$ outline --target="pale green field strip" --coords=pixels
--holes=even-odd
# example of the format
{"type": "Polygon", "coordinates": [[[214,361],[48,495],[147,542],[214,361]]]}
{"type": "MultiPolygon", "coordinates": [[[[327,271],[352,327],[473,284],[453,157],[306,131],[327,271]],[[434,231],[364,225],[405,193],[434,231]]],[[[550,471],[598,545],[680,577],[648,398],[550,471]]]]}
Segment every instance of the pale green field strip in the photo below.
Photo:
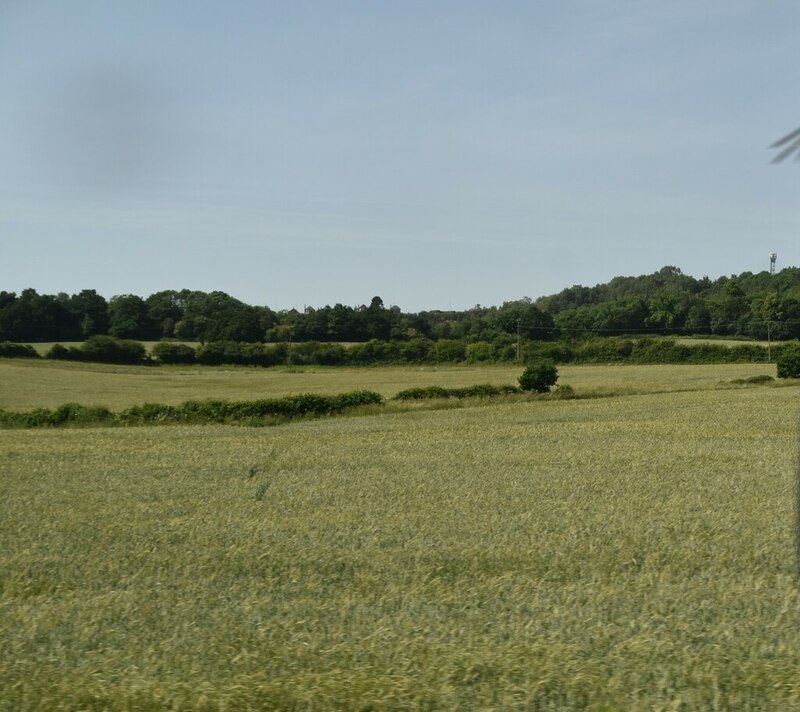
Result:
{"type": "Polygon", "coordinates": [[[744,388],[573,401],[542,401],[455,410],[307,421],[265,430],[223,426],[117,429],[0,431],[0,709],[4,710],[599,710],[800,710],[800,598],[794,579],[792,487],[799,399],[794,388],[744,388]]]}
{"type": "Polygon", "coordinates": [[[679,344],[693,345],[704,344],[717,345],[731,347],[753,345],[761,346],[766,348],[770,344],[774,347],[788,342],[780,340],[774,340],[734,339],[721,339],[686,337],[679,337],[675,339],[679,344]]]}
{"type": "MultiPolygon", "coordinates": [[[[404,389],[424,386],[461,387],[482,383],[515,385],[523,368],[519,365],[475,366],[409,366],[362,368],[334,368],[307,367],[290,371],[284,368],[164,367],[123,366],[14,359],[0,359],[0,409],[22,411],[40,407],[53,408],[69,402],[106,406],[114,411],[149,401],[174,405],[188,400],[208,398],[238,400],[280,397],[304,392],[334,394],[357,389],[374,390],[389,398],[404,389]]],[[[687,365],[559,366],[559,384],[570,384],[580,395],[630,393],[718,387],[720,383],[761,374],[776,375],[774,364],[687,365]]]]}

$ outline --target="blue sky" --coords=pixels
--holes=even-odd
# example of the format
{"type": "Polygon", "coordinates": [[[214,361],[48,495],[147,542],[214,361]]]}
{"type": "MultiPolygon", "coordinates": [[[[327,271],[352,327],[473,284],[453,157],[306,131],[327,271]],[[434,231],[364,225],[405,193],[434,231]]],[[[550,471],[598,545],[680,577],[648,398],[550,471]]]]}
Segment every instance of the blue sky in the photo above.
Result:
{"type": "Polygon", "coordinates": [[[279,308],[365,303],[375,294],[407,311],[497,304],[524,296],[538,297],[577,283],[591,285],[621,274],[648,274],[670,263],[697,277],[766,270],[770,250],[778,252],[778,267],[798,264],[800,164],[770,165],[769,143],[800,125],[800,5],[790,1],[662,2],[251,2],[0,0],[0,289],[74,292],[90,287],[107,296],[172,289],[223,290],[247,302],[279,308]]]}

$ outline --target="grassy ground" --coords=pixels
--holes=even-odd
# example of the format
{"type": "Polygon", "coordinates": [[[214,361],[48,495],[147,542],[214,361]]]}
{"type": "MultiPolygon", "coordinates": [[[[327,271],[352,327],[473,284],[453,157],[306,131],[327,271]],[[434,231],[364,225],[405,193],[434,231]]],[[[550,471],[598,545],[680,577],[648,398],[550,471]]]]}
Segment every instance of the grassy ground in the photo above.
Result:
{"type": "Polygon", "coordinates": [[[800,598],[793,580],[792,477],[797,410],[796,389],[759,387],[573,401],[549,401],[305,422],[265,430],[219,426],[0,432],[0,710],[406,710],[410,709],[589,710],[800,710],[800,598]]]}
{"type": "MultiPolygon", "coordinates": [[[[289,371],[284,368],[167,367],[123,366],[15,359],[0,359],[0,409],[25,410],[37,407],[56,407],[68,402],[79,402],[86,405],[103,405],[115,410],[146,402],[173,404],[200,398],[245,399],[276,397],[303,392],[338,393],[358,388],[374,390],[388,396],[410,387],[434,385],[456,387],[485,383],[499,385],[516,383],[523,367],[517,365],[348,368],[302,368],[289,371]]],[[[716,387],[720,382],[762,374],[776,375],[773,364],[729,364],[692,366],[560,366],[560,383],[568,383],[581,393],[628,393],[716,387]]]]}

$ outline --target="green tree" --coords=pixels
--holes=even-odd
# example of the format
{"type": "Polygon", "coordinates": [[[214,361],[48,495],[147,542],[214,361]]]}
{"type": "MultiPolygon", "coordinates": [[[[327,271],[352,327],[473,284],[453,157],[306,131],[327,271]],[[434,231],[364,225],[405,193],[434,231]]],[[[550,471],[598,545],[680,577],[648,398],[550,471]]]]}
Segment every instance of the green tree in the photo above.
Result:
{"type": "Polygon", "coordinates": [[[104,334],[108,331],[110,324],[107,300],[92,289],[85,289],[80,292],[71,296],[68,302],[68,308],[73,314],[80,325],[81,337],[85,339],[97,334],[104,334]]]}
{"type": "Polygon", "coordinates": [[[800,378],[800,343],[794,341],[794,343],[784,346],[776,361],[777,367],[777,374],[779,378],[800,378]]]}
{"type": "Polygon", "coordinates": [[[111,336],[122,338],[146,338],[151,335],[146,303],[140,296],[128,294],[115,296],[110,300],[108,310],[110,323],[108,332],[111,336]]]}
{"type": "Polygon", "coordinates": [[[507,302],[497,311],[497,323],[505,333],[515,335],[519,333],[521,337],[527,340],[547,340],[553,338],[555,323],[553,317],[533,304],[529,298],[514,302],[507,302]]]}
{"type": "Polygon", "coordinates": [[[158,338],[168,338],[174,335],[175,326],[183,317],[183,301],[179,292],[172,290],[165,290],[150,295],[145,301],[147,308],[148,319],[154,327],[158,338]]]}
{"type": "Polygon", "coordinates": [[[770,292],[764,298],[760,305],[758,312],[764,322],[768,336],[780,338],[783,336],[781,327],[784,319],[784,310],[782,301],[778,292],[770,292]]]}
{"type": "Polygon", "coordinates": [[[708,300],[708,305],[711,316],[711,327],[714,334],[735,334],[739,332],[739,328],[747,322],[750,311],[744,291],[735,281],[731,280],[724,283],[719,294],[708,300]]]}
{"type": "Polygon", "coordinates": [[[545,359],[533,363],[527,366],[518,380],[521,389],[525,391],[531,391],[542,393],[549,392],[550,388],[555,385],[558,379],[558,372],[554,362],[549,359],[545,359]]]}

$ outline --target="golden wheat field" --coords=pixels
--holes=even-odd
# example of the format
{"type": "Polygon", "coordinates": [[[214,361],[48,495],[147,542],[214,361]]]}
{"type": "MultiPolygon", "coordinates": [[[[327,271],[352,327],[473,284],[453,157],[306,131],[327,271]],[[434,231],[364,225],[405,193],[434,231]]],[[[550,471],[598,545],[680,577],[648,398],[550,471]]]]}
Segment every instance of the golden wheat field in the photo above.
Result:
{"type": "MultiPolygon", "coordinates": [[[[653,393],[582,400],[545,400],[303,421],[270,428],[206,426],[0,430],[0,710],[800,710],[800,596],[794,579],[793,488],[798,389],[790,387],[713,388],[721,373],[703,378],[691,367],[679,378],[668,369],[653,393]],[[686,383],[697,377],[699,390],[669,393],[668,384],[686,383]]],[[[756,375],[764,367],[751,365],[738,375],[756,375]]]]}

